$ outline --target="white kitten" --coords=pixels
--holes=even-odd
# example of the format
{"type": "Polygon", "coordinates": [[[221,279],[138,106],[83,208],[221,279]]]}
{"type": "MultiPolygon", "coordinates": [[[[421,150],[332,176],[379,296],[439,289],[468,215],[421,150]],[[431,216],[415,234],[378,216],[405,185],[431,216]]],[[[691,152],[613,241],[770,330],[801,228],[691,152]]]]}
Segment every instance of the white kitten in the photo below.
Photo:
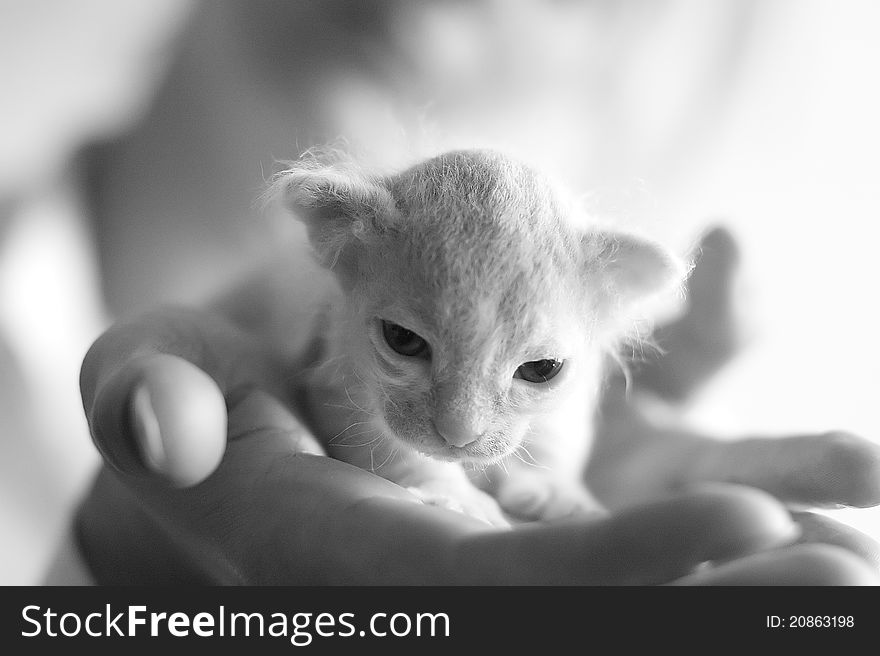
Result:
{"type": "Polygon", "coordinates": [[[326,293],[322,356],[304,386],[307,416],[333,456],[371,470],[415,491],[424,501],[453,507],[498,525],[508,522],[499,508],[520,519],[546,519],[600,510],[581,480],[591,441],[591,424],[606,359],[632,331],[644,300],[679,287],[685,270],[680,262],[656,245],[635,236],[583,226],[583,219],[546,178],[520,163],[490,150],[446,153],[390,177],[368,175],[349,162],[306,158],[277,176],[275,189],[305,226],[320,264],[334,274],[335,285],[326,293]]]}

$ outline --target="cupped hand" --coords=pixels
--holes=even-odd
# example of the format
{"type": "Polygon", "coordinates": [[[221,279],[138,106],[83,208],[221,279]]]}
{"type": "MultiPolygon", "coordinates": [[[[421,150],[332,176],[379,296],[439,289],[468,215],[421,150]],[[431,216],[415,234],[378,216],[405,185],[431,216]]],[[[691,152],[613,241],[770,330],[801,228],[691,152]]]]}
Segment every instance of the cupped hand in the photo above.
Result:
{"type": "Polygon", "coordinates": [[[777,436],[748,436],[741,439],[717,439],[669,419],[681,404],[735,355],[744,332],[735,292],[739,256],[736,240],[728,230],[720,226],[707,231],[698,244],[695,267],[687,282],[687,305],[682,316],[656,330],[653,337],[659,347],[659,354],[634,367],[630,377],[616,376],[607,386],[597,432],[597,443],[586,477],[603,502],[616,510],[710,482],[732,483],[761,489],[789,507],[801,531],[799,542],[839,546],[854,552],[880,570],[880,546],[873,539],[826,516],[804,509],[877,506],[880,502],[880,443],[843,431],[777,436]]]}
{"type": "Polygon", "coordinates": [[[281,400],[289,370],[242,332],[213,314],[168,308],[113,327],[93,345],[84,363],[81,379],[83,399],[93,438],[107,463],[78,513],[76,533],[98,583],[375,584],[585,584],[875,584],[877,575],[865,561],[843,545],[795,544],[800,530],[788,511],[770,495],[743,486],[715,485],[638,506],[593,521],[534,524],[501,531],[454,511],[420,504],[408,491],[368,472],[322,455],[321,445],[281,400]]]}

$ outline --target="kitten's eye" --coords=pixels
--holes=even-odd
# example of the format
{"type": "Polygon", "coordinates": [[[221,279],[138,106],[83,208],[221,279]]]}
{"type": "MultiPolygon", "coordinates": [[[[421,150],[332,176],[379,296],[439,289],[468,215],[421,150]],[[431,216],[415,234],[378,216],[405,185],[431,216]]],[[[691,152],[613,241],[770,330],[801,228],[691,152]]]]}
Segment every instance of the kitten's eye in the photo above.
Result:
{"type": "Polygon", "coordinates": [[[532,383],[545,383],[557,375],[563,366],[564,361],[553,359],[544,359],[523,363],[516,371],[514,377],[522,379],[532,383]]]}
{"type": "Polygon", "coordinates": [[[415,333],[401,326],[388,321],[382,320],[382,326],[383,336],[386,342],[392,350],[402,355],[412,357],[421,356],[427,354],[429,347],[426,341],[415,333]]]}

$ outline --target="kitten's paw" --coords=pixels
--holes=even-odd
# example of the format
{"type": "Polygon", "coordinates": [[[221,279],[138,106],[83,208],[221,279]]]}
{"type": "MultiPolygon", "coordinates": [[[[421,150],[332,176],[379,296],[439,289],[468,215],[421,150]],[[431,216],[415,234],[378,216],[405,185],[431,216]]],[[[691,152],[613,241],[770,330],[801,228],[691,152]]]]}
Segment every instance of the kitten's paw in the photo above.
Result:
{"type": "Polygon", "coordinates": [[[417,487],[408,487],[407,490],[416,496],[422,503],[450,509],[478,519],[496,527],[509,527],[510,523],[504,515],[496,500],[481,490],[465,485],[454,485],[441,481],[425,483],[417,487]]]}
{"type": "Polygon", "coordinates": [[[507,480],[500,486],[497,497],[500,504],[507,512],[521,519],[547,521],[571,517],[601,517],[607,514],[604,508],[587,490],[584,486],[575,482],[557,481],[547,476],[516,476],[507,480]]]}

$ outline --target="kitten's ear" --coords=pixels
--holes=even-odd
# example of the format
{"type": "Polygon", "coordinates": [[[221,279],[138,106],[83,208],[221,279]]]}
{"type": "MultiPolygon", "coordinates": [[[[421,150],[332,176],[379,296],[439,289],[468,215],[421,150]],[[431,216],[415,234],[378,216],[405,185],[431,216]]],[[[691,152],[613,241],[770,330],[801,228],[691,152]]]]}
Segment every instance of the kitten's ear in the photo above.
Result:
{"type": "Polygon", "coordinates": [[[587,240],[588,256],[597,266],[613,309],[630,312],[635,308],[658,297],[680,290],[689,269],[683,261],[665,247],[639,236],[620,232],[598,232],[590,235],[587,240]]]}
{"type": "Polygon", "coordinates": [[[355,266],[355,253],[358,243],[367,239],[370,233],[381,230],[384,223],[397,213],[389,190],[380,181],[368,177],[355,168],[342,165],[322,165],[307,160],[294,165],[276,176],[273,186],[274,193],[280,196],[287,208],[306,226],[309,239],[321,263],[343,275],[351,275],[355,266]]]}

